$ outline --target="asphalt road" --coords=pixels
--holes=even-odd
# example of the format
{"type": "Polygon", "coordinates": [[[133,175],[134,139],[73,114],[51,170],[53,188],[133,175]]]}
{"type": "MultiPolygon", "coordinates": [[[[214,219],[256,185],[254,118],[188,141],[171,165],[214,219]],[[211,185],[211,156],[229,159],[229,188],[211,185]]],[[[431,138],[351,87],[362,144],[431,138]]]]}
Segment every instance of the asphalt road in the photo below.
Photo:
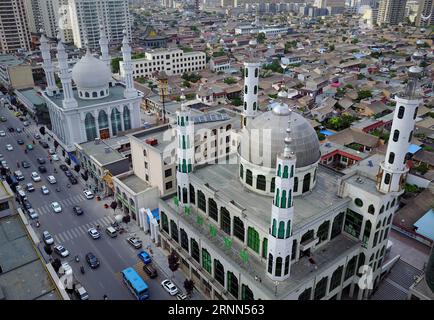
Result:
{"type": "MultiPolygon", "coordinates": [[[[47,158],[49,149],[43,149],[33,136],[38,130],[34,122],[28,127],[24,127],[25,133],[8,132],[7,127],[24,128],[22,123],[8,108],[1,108],[0,116],[5,116],[9,121],[0,123],[0,130],[6,131],[6,137],[0,137],[0,150],[13,173],[17,168],[17,161],[25,160],[31,164],[30,168],[25,169],[19,166],[26,180],[20,181],[20,186],[32,181],[36,190],[32,192],[26,192],[29,201],[39,215],[40,227],[34,226],[36,232],[41,236],[43,231],[48,230],[55,239],[55,245],[62,244],[71,254],[61,261],[68,261],[73,269],[75,278],[82,283],[88,292],[91,299],[103,299],[104,294],[108,295],[109,299],[135,299],[123,282],[119,271],[131,266],[135,267],[147,283],[150,290],[150,299],[174,299],[161,287],[160,283],[163,279],[159,277],[151,280],[143,273],[142,266],[136,255],[139,250],[132,248],[125,240],[128,234],[119,235],[115,238],[111,238],[102,230],[114,221],[111,209],[104,209],[102,203],[95,199],[87,200],[83,194],[83,185],[79,183],[68,188],[69,181],[63,172],[59,168],[61,161],[50,163],[47,158]],[[31,171],[37,171],[39,165],[37,161],[38,156],[46,159],[47,173],[40,174],[41,182],[34,182],[31,178],[31,171]],[[92,270],[85,261],[85,255],[88,251],[94,253],[100,261],[100,267],[92,270]],[[101,239],[94,240],[87,234],[87,230],[99,224],[101,228],[101,239]],[[62,212],[55,214],[50,205],[54,200],[62,205],[62,212]],[[79,205],[84,211],[84,215],[76,216],[71,209],[73,205],[79,205]],[[35,140],[34,150],[24,153],[24,146],[31,142],[35,140]],[[58,183],[51,185],[47,180],[47,175],[54,175],[58,183]],[[51,192],[47,195],[43,195],[41,191],[41,185],[47,186],[51,192]],[[5,146],[9,143],[13,146],[14,151],[7,151],[5,146]],[[25,141],[24,145],[17,145],[17,138],[25,141]],[[79,264],[73,260],[76,255],[80,256],[79,264]],[[85,269],[85,274],[80,273],[81,264],[85,269]],[[60,187],[61,192],[56,192],[56,187],[60,187]],[[57,173],[52,172],[57,167],[57,173]]],[[[46,259],[48,258],[43,249],[43,242],[40,243],[40,250],[46,259]]],[[[54,252],[52,257],[58,257],[54,252]]],[[[77,177],[77,172],[72,173],[77,177]]]]}

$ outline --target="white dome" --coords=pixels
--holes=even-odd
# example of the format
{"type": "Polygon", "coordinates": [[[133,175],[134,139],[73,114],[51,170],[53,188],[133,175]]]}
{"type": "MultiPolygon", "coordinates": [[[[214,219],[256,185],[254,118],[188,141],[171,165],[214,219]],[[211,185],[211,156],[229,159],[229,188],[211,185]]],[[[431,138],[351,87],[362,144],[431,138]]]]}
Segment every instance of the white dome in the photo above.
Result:
{"type": "Polygon", "coordinates": [[[83,89],[97,89],[107,87],[111,78],[111,72],[105,63],[91,55],[89,51],[88,51],[85,56],[80,59],[75,65],[72,70],[72,77],[74,81],[78,88],[83,89]]]}

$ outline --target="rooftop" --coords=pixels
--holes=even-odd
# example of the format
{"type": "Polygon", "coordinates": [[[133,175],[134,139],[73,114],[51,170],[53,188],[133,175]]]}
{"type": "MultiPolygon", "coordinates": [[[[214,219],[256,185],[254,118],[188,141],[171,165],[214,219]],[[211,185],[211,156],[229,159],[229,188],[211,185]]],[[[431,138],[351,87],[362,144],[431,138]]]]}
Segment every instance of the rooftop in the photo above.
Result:
{"type": "Polygon", "coordinates": [[[89,156],[93,157],[101,166],[121,160],[126,158],[116,150],[110,145],[103,140],[98,141],[100,142],[91,141],[79,144],[79,148],[83,150],[83,152],[89,156]]]}
{"type": "Polygon", "coordinates": [[[9,67],[13,67],[24,63],[24,61],[12,55],[6,54],[0,54],[0,65],[4,65],[9,67]]]}
{"type": "MultiPolygon", "coordinates": [[[[78,104],[78,108],[86,107],[95,105],[104,104],[125,99],[124,94],[125,87],[119,83],[114,86],[109,88],[109,96],[99,99],[92,100],[88,100],[80,99],[78,95],[78,92],[76,88],[73,89],[74,98],[75,98],[78,104]]],[[[60,93],[51,97],[47,97],[58,106],[63,108],[62,102],[64,98],[62,90],[60,93]]]]}
{"type": "Polygon", "coordinates": [[[118,179],[135,193],[141,193],[145,191],[150,188],[151,188],[151,185],[150,185],[136,176],[135,174],[131,173],[130,174],[122,175],[117,176],[118,179]]]}
{"type": "Polygon", "coordinates": [[[6,300],[25,300],[46,299],[55,300],[59,299],[54,286],[39,257],[35,250],[32,242],[28,237],[25,229],[20,219],[19,214],[0,219],[0,259],[3,271],[0,275],[0,287],[5,295],[6,300]]]}
{"type": "MultiPolygon", "coordinates": [[[[218,165],[211,165],[197,168],[191,175],[191,180],[199,182],[203,185],[206,183],[211,187],[216,190],[216,197],[222,199],[226,202],[233,200],[238,206],[246,210],[247,219],[250,220],[265,232],[268,232],[270,220],[272,201],[272,197],[257,194],[245,188],[238,179],[238,165],[234,164],[220,164],[218,165]]],[[[317,173],[317,184],[312,192],[294,198],[294,234],[299,229],[310,222],[320,218],[323,214],[327,214],[329,210],[350,200],[339,198],[336,194],[338,187],[338,182],[339,174],[319,165],[317,173]]]]}
{"type": "Polygon", "coordinates": [[[46,103],[42,96],[34,89],[26,89],[24,90],[19,90],[19,93],[23,95],[25,98],[33,104],[33,106],[42,105],[46,103]]]}

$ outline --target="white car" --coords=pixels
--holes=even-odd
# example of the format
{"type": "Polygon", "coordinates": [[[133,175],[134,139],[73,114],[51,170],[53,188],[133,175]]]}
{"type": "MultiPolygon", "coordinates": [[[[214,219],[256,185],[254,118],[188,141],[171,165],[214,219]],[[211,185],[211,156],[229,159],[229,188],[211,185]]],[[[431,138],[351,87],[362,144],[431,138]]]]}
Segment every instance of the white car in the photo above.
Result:
{"type": "Polygon", "coordinates": [[[4,130],[0,130],[0,136],[2,137],[6,136],[6,134],[4,130]]]}
{"type": "Polygon", "coordinates": [[[87,190],[87,189],[83,191],[83,193],[87,199],[92,199],[94,198],[94,194],[89,190],[87,190]]]}
{"type": "Polygon", "coordinates": [[[55,184],[57,182],[54,176],[50,175],[51,176],[47,176],[47,180],[48,180],[50,184],[55,184]]]}
{"type": "Polygon", "coordinates": [[[51,205],[51,207],[55,213],[59,213],[63,210],[62,209],[61,205],[57,202],[52,202],[51,205]]]}
{"type": "Polygon", "coordinates": [[[54,240],[50,233],[48,231],[44,231],[42,237],[43,237],[43,241],[48,245],[50,245],[54,243],[54,240]]]}
{"type": "Polygon", "coordinates": [[[28,208],[30,209],[27,209],[27,212],[31,219],[37,219],[39,216],[37,212],[32,208],[28,208]]]}
{"type": "Polygon", "coordinates": [[[173,296],[177,294],[179,291],[178,289],[170,280],[166,279],[161,282],[162,287],[171,295],[173,296]]]}
{"type": "Polygon", "coordinates": [[[13,151],[14,150],[11,144],[7,144],[6,147],[7,150],[9,151],[13,151]]]}
{"type": "Polygon", "coordinates": [[[32,179],[34,182],[38,182],[41,181],[41,178],[37,172],[32,172],[31,175],[32,179]]]}
{"type": "Polygon", "coordinates": [[[57,154],[53,154],[52,156],[52,160],[55,161],[59,161],[60,159],[58,155],[57,154]]]}
{"type": "Polygon", "coordinates": [[[58,245],[54,247],[54,252],[61,256],[62,257],[67,257],[69,255],[69,251],[61,245],[58,245]]]}
{"type": "Polygon", "coordinates": [[[95,228],[92,228],[88,229],[88,232],[90,236],[94,239],[96,239],[100,238],[101,235],[100,234],[95,228]]]}
{"type": "Polygon", "coordinates": [[[42,187],[41,185],[41,190],[44,195],[48,195],[50,192],[48,188],[44,185],[42,187]]]}

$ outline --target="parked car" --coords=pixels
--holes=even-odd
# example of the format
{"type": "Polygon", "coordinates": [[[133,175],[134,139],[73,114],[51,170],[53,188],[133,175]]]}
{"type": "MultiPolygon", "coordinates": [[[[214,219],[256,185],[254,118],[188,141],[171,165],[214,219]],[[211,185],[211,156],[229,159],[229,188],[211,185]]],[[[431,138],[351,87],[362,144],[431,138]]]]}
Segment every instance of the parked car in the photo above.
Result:
{"type": "Polygon", "coordinates": [[[45,149],[49,148],[49,146],[46,142],[42,141],[40,141],[40,145],[45,149]]]}
{"type": "Polygon", "coordinates": [[[157,271],[153,266],[152,264],[146,264],[148,265],[144,265],[143,268],[144,272],[152,279],[152,278],[156,278],[158,276],[158,272],[157,271]]]}
{"type": "Polygon", "coordinates": [[[37,219],[39,216],[37,212],[32,208],[30,208],[26,209],[26,210],[31,219],[37,219]]]}
{"type": "Polygon", "coordinates": [[[72,173],[68,170],[64,172],[67,177],[71,177],[72,175],[72,173]]]}
{"type": "Polygon", "coordinates": [[[32,192],[36,190],[35,189],[32,183],[27,183],[26,186],[26,188],[28,192],[32,192]]]}
{"type": "Polygon", "coordinates": [[[53,154],[52,156],[52,160],[55,161],[59,161],[60,159],[58,155],[57,154],[53,154]]]}
{"type": "Polygon", "coordinates": [[[54,240],[50,233],[48,231],[44,231],[42,237],[44,242],[48,245],[50,245],[54,243],[54,240]]]}
{"type": "Polygon", "coordinates": [[[26,161],[21,161],[21,166],[24,168],[29,168],[30,166],[30,164],[26,161]]]}
{"type": "Polygon", "coordinates": [[[69,255],[69,251],[61,245],[58,245],[54,247],[54,252],[62,257],[67,257],[69,255]]]}
{"type": "Polygon", "coordinates": [[[41,138],[39,134],[37,133],[35,133],[33,137],[38,140],[41,138]]]}
{"type": "Polygon", "coordinates": [[[41,165],[46,163],[45,159],[41,157],[38,157],[37,160],[38,163],[41,164],[41,165]]]}
{"type": "Polygon", "coordinates": [[[169,279],[166,279],[162,281],[161,284],[165,291],[166,290],[172,296],[177,294],[179,290],[178,289],[169,279]]]}
{"type": "Polygon", "coordinates": [[[89,190],[88,191],[87,189],[83,191],[84,196],[85,194],[86,199],[92,199],[94,198],[94,194],[89,190]]]}
{"type": "Polygon", "coordinates": [[[32,172],[31,175],[32,179],[34,182],[38,182],[42,180],[41,179],[40,175],[36,172],[32,172]]]}
{"type": "Polygon", "coordinates": [[[44,185],[42,187],[41,185],[41,190],[44,195],[48,195],[50,192],[48,188],[44,185]]]}
{"type": "Polygon", "coordinates": [[[88,228],[88,233],[93,239],[97,239],[100,238],[101,234],[94,228],[90,228],[89,230],[88,228]]]}
{"type": "Polygon", "coordinates": [[[7,144],[6,147],[7,150],[9,151],[13,151],[14,150],[12,145],[11,144],[7,144]]]}
{"type": "Polygon", "coordinates": [[[0,136],[2,137],[6,136],[6,134],[4,130],[0,130],[0,136]]]}
{"type": "Polygon", "coordinates": [[[50,155],[54,155],[55,154],[55,150],[51,148],[48,150],[48,152],[50,155]]]}
{"type": "Polygon", "coordinates": [[[57,202],[52,202],[51,205],[51,207],[55,213],[59,213],[63,210],[62,209],[61,205],[57,202]]]}
{"type": "Polygon", "coordinates": [[[76,283],[74,289],[74,291],[77,297],[81,300],[88,300],[89,298],[89,296],[87,292],[83,286],[79,283],[76,283]]]}
{"type": "Polygon", "coordinates": [[[27,150],[30,151],[34,149],[33,145],[31,144],[27,144],[26,147],[27,150]]]}
{"type": "Polygon", "coordinates": [[[24,180],[25,178],[20,170],[18,170],[14,172],[14,175],[17,180],[20,181],[24,180]]]}
{"type": "Polygon", "coordinates": [[[67,171],[68,170],[68,166],[64,165],[66,164],[62,164],[58,167],[63,171],[67,171]]]}
{"type": "Polygon", "coordinates": [[[92,269],[99,267],[100,263],[97,257],[91,252],[90,252],[86,254],[86,258],[85,256],[87,262],[92,269]]]}
{"type": "Polygon", "coordinates": [[[38,166],[38,171],[41,173],[46,173],[47,171],[46,167],[42,165],[40,166],[38,166]]]}
{"type": "Polygon", "coordinates": [[[77,179],[75,177],[71,176],[72,177],[68,177],[68,178],[70,182],[70,183],[74,185],[78,183],[77,179]]]}
{"type": "Polygon", "coordinates": [[[57,182],[54,176],[50,175],[46,177],[48,178],[47,179],[50,184],[56,184],[57,182]]]}
{"type": "Polygon", "coordinates": [[[18,139],[17,142],[18,145],[23,145],[24,143],[25,142],[21,139],[18,139]]]}
{"type": "Polygon", "coordinates": [[[132,246],[136,249],[138,249],[142,247],[142,242],[141,240],[134,237],[130,237],[126,238],[126,241],[132,246]]]}
{"type": "Polygon", "coordinates": [[[26,199],[25,198],[22,202],[23,205],[26,210],[30,210],[28,209],[32,208],[32,206],[30,202],[26,199]]]}
{"type": "Polygon", "coordinates": [[[76,205],[76,206],[73,207],[73,211],[78,217],[78,215],[82,215],[84,213],[81,207],[76,205]]]}
{"type": "Polygon", "coordinates": [[[137,255],[140,260],[145,264],[149,264],[153,261],[152,260],[150,256],[146,251],[142,250],[143,251],[140,251],[137,255]]]}
{"type": "Polygon", "coordinates": [[[187,300],[188,298],[188,296],[181,292],[176,295],[178,300],[187,300]]]}

